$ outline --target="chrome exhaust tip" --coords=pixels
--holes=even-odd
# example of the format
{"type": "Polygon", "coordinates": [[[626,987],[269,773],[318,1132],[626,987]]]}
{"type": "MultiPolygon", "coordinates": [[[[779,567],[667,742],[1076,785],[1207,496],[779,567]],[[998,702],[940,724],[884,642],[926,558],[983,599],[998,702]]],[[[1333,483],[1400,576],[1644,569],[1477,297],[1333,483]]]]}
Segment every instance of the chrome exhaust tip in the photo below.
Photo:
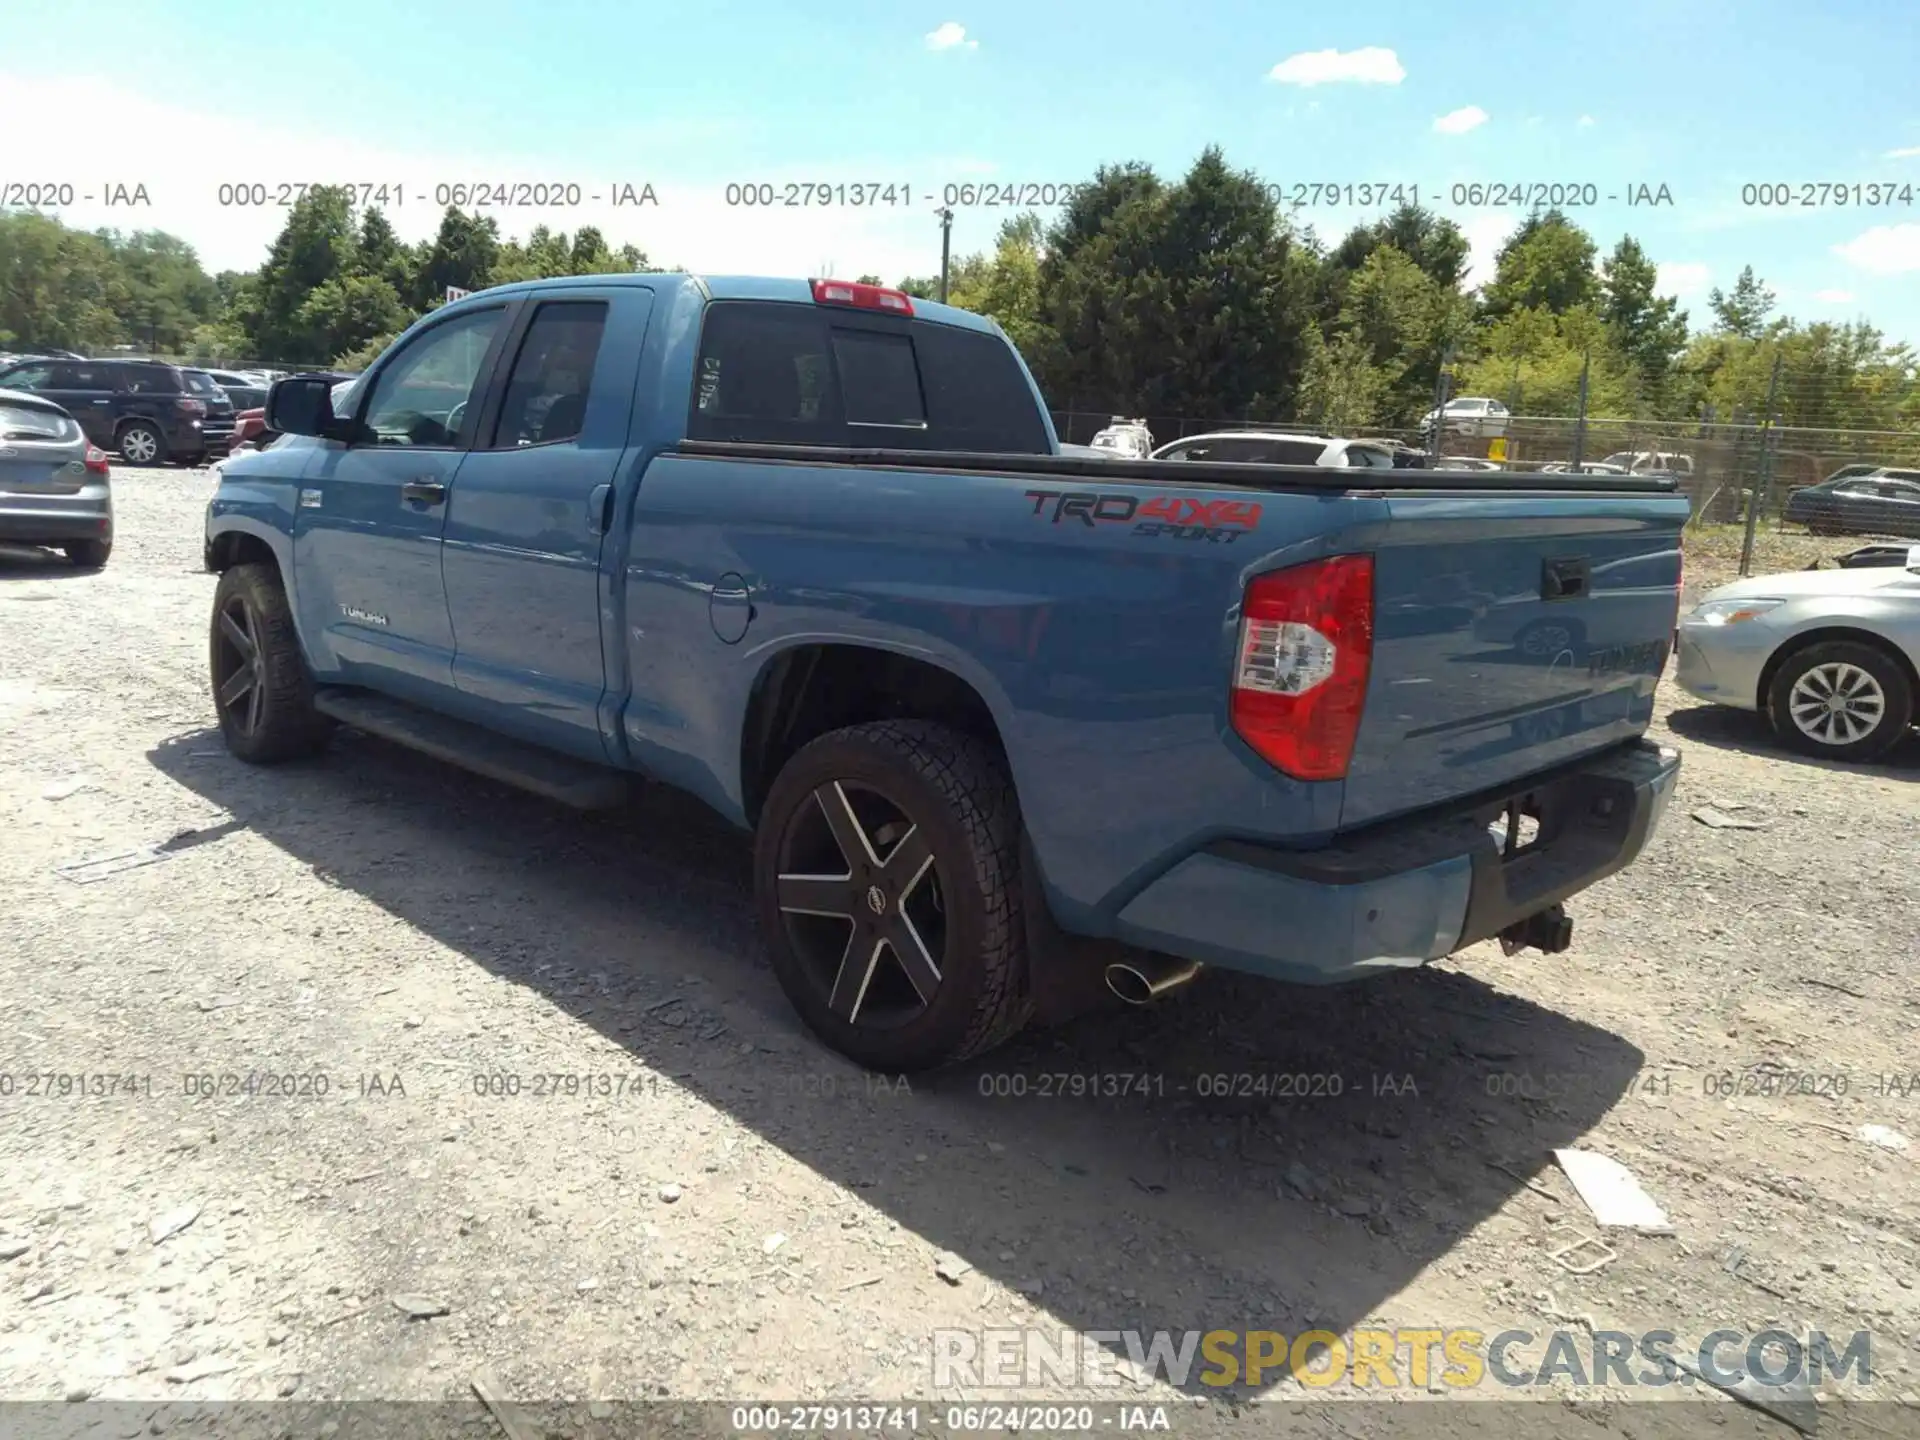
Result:
{"type": "Polygon", "coordinates": [[[1169,958],[1157,961],[1144,958],[1137,961],[1116,962],[1105,968],[1104,977],[1110,992],[1124,1003],[1134,1006],[1146,1005],[1191,982],[1203,968],[1197,962],[1169,958]]]}

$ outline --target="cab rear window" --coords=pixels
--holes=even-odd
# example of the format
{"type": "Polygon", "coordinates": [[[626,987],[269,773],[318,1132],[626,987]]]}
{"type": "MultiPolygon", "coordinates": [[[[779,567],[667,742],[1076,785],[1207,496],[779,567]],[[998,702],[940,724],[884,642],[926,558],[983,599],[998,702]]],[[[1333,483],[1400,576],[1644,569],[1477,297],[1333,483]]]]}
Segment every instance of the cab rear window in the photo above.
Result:
{"type": "Polygon", "coordinates": [[[952,450],[1043,455],[1051,448],[1036,399],[1010,346],[994,335],[907,317],[851,313],[809,304],[722,300],[707,307],[687,433],[696,439],[859,448],[952,450]]]}

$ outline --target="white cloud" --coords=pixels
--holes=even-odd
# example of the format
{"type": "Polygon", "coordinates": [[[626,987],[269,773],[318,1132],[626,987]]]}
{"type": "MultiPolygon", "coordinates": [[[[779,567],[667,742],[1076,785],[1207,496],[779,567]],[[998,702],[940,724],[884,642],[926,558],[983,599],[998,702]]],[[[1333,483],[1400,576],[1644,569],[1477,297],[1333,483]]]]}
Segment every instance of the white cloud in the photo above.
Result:
{"type": "Polygon", "coordinates": [[[965,27],[953,21],[943,23],[924,37],[928,49],[942,51],[958,48],[971,50],[978,48],[978,42],[968,38],[965,27]]]}
{"type": "Polygon", "coordinates": [[[1823,303],[1834,304],[1849,304],[1855,300],[1854,294],[1848,291],[1836,289],[1823,289],[1814,292],[1813,298],[1823,303]]]}
{"type": "Polygon", "coordinates": [[[1433,130],[1439,133],[1453,135],[1464,134],[1486,123],[1490,116],[1478,105],[1469,105],[1455,110],[1433,120],[1433,130]]]}
{"type": "Polygon", "coordinates": [[[1498,252],[1519,222],[1510,215],[1494,211],[1477,215],[1460,223],[1462,231],[1469,243],[1469,257],[1465,283],[1470,288],[1482,286],[1494,280],[1498,252]]]}
{"type": "MultiPolygon", "coordinates": [[[[558,164],[550,157],[407,146],[405,139],[379,146],[264,120],[250,128],[250,153],[274,159],[210,170],[194,147],[148,147],[138,165],[128,163],[127,134],[216,134],[227,119],[220,110],[153,100],[100,78],[42,77],[0,72],[0,91],[24,113],[61,113],[64,139],[54,180],[71,179],[77,203],[54,212],[68,228],[159,229],[193,244],[207,271],[250,270],[261,264],[288,216],[283,205],[221,205],[220,180],[262,182],[273,200],[281,183],[387,183],[405,197],[380,206],[403,242],[431,239],[445,206],[434,202],[436,185],[474,180],[578,183],[582,200],[577,206],[493,209],[504,235],[522,238],[537,224],[571,232],[584,225],[597,226],[613,247],[633,242],[658,266],[683,265],[698,272],[801,276],[830,256],[846,276],[877,272],[889,280],[937,272],[941,238],[933,211],[941,202],[943,185],[991,173],[995,166],[976,157],[876,154],[834,165],[798,164],[714,175],[696,134],[682,169],[621,162],[617,145],[558,164]],[[728,206],[725,180],[771,183],[777,198],[786,182],[891,182],[893,176],[912,179],[911,205],[728,206]],[[152,203],[136,207],[104,205],[97,176],[144,187],[152,203]],[[610,204],[614,186],[631,183],[636,193],[651,182],[658,203],[638,206],[610,204]]],[[[990,246],[1003,214],[996,208],[957,208],[952,244],[956,256],[990,246]]]]}
{"type": "Polygon", "coordinates": [[[1857,267],[1870,273],[1886,275],[1920,271],[1920,223],[1874,226],[1850,241],[1833,247],[1833,251],[1857,267]]]}
{"type": "Polygon", "coordinates": [[[1578,128],[1590,128],[1596,125],[1597,123],[1594,117],[1588,114],[1582,114],[1576,122],[1578,128]]]}
{"type": "Polygon", "coordinates": [[[1920,146],[1893,149],[1886,153],[1884,158],[1893,159],[1900,159],[1920,157],[1920,146]]]}
{"type": "Polygon", "coordinates": [[[1280,83],[1309,86],[1332,83],[1399,84],[1407,73],[1392,48],[1365,47],[1346,52],[1331,49],[1297,53],[1273,66],[1266,78],[1280,83]]]}
{"type": "Polygon", "coordinates": [[[1706,264],[1695,262],[1669,262],[1656,265],[1656,293],[1686,298],[1700,295],[1705,292],[1712,271],[1706,264]]]}

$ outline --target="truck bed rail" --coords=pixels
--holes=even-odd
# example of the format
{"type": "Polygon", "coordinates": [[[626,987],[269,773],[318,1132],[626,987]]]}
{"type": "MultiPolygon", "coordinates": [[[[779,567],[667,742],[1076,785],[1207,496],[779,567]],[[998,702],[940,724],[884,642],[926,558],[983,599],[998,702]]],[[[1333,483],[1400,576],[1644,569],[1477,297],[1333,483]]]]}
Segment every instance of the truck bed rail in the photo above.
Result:
{"type": "Polygon", "coordinates": [[[961,471],[1028,476],[1036,475],[1209,488],[1375,493],[1385,491],[1612,494],[1675,494],[1679,478],[1670,473],[1612,475],[1479,471],[1348,469],[1239,462],[1099,459],[1089,457],[907,449],[876,449],[681,439],[671,452],[693,458],[735,459],[812,466],[829,465],[915,471],[961,471]]]}

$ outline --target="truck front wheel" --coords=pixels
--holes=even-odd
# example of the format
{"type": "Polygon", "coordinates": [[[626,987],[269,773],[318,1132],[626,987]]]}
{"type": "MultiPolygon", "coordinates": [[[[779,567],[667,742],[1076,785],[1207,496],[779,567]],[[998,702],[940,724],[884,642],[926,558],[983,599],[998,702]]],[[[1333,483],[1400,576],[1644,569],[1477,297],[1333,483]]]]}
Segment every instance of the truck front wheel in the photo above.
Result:
{"type": "Polygon", "coordinates": [[[945,726],[917,720],[855,725],[817,738],[794,755],[777,776],[760,815],[755,846],[755,887],[759,917],[776,977],[808,1026],[830,1046],[869,1069],[897,1073],[929,1070],[974,1056],[1009,1038],[1031,1015],[1020,899],[1017,800],[1004,764],[989,745],[945,726]]]}
{"type": "Polygon", "coordinates": [[[219,723],[230,752],[248,763],[269,764],[313,754],[324,748],[333,727],[331,720],[313,707],[313,685],[301,652],[289,605],[279,574],[269,564],[243,564],[223,572],[215,593],[210,638],[210,677],[219,723]]]}

